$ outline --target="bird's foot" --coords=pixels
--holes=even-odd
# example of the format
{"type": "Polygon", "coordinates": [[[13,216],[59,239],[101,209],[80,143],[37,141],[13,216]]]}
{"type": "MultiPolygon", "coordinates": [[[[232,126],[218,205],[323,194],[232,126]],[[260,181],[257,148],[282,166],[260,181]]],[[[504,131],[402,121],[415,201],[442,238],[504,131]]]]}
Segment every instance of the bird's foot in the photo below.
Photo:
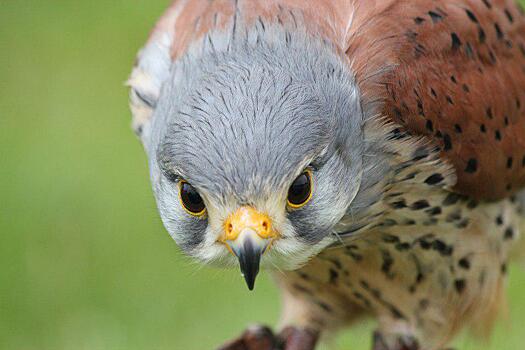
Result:
{"type": "Polygon", "coordinates": [[[406,335],[394,335],[386,336],[377,330],[373,335],[373,350],[419,350],[420,348],[418,341],[414,337],[406,335]]]}
{"type": "Polygon", "coordinates": [[[240,337],[221,346],[218,350],[314,350],[318,337],[318,333],[314,331],[292,327],[288,327],[276,336],[269,327],[261,326],[254,326],[247,329],[240,337]]]}
{"type": "Polygon", "coordinates": [[[240,337],[228,342],[222,346],[217,349],[219,350],[273,350],[278,349],[278,340],[275,336],[270,328],[263,326],[258,325],[249,328],[246,330],[244,332],[240,337]]]}
{"type": "Polygon", "coordinates": [[[279,335],[282,345],[281,349],[286,350],[314,350],[318,340],[319,336],[319,332],[312,330],[293,327],[285,327],[279,335]]]}

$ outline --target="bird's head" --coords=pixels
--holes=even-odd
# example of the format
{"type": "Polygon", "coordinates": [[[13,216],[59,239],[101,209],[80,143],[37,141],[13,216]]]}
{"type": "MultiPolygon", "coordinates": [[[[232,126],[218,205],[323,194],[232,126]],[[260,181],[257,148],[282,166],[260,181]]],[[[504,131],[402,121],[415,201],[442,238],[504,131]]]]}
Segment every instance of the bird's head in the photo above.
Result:
{"type": "Polygon", "coordinates": [[[275,33],[267,36],[272,40],[247,41],[221,48],[222,35],[215,38],[213,50],[200,47],[175,63],[170,76],[159,96],[150,126],[143,137],[150,160],[151,175],[155,194],[164,225],[181,248],[190,255],[206,263],[218,265],[239,265],[251,290],[260,265],[285,269],[295,269],[335,240],[333,229],[345,214],[360,185],[363,147],[362,122],[359,94],[346,66],[328,45],[310,40],[298,34],[286,40],[278,41],[275,33]]]}

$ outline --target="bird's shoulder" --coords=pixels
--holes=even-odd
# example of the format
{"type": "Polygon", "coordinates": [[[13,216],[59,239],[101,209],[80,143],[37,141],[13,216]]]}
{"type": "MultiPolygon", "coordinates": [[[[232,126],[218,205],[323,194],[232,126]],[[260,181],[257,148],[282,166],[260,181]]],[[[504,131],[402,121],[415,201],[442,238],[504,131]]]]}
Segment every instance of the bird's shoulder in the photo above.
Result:
{"type": "MultiPolygon", "coordinates": [[[[390,119],[403,126],[410,134],[424,136],[441,147],[442,157],[452,163],[457,174],[456,191],[480,199],[500,199],[514,193],[525,185],[525,20],[522,10],[512,1],[422,1],[407,7],[404,0],[375,15],[377,24],[362,24],[363,40],[358,35],[348,46],[347,55],[353,60],[357,75],[362,83],[365,96],[385,98],[382,110],[390,119]],[[386,63],[390,68],[383,72],[386,63]],[[380,76],[379,80],[371,77],[380,76]]],[[[374,23],[374,14],[369,20],[362,23],[374,23]]]]}

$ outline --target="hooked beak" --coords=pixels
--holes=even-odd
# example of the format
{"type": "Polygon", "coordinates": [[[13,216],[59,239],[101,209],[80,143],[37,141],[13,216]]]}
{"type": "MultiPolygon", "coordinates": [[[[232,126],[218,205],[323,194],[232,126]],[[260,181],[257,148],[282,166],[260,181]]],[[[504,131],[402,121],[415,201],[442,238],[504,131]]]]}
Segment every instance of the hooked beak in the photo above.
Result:
{"type": "Polygon", "coordinates": [[[263,254],[268,248],[277,235],[272,229],[271,222],[268,216],[258,211],[251,207],[245,206],[240,208],[226,219],[225,224],[225,231],[223,237],[219,240],[226,245],[231,253],[235,255],[239,261],[241,272],[247,284],[249,290],[253,290],[256,277],[259,271],[260,260],[263,254]]]}

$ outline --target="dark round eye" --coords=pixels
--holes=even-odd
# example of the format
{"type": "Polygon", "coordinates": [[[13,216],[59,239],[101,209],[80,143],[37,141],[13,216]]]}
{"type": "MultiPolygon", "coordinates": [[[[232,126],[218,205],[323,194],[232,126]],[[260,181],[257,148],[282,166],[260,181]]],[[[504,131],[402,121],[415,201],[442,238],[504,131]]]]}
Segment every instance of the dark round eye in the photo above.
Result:
{"type": "Polygon", "coordinates": [[[297,177],[289,188],[287,201],[289,206],[294,209],[299,208],[305,205],[310,199],[312,195],[312,181],[311,172],[307,170],[297,177]]]}
{"type": "Polygon", "coordinates": [[[206,207],[202,198],[194,187],[185,181],[180,181],[180,200],[184,209],[190,214],[194,216],[202,216],[205,212],[206,207]]]}

